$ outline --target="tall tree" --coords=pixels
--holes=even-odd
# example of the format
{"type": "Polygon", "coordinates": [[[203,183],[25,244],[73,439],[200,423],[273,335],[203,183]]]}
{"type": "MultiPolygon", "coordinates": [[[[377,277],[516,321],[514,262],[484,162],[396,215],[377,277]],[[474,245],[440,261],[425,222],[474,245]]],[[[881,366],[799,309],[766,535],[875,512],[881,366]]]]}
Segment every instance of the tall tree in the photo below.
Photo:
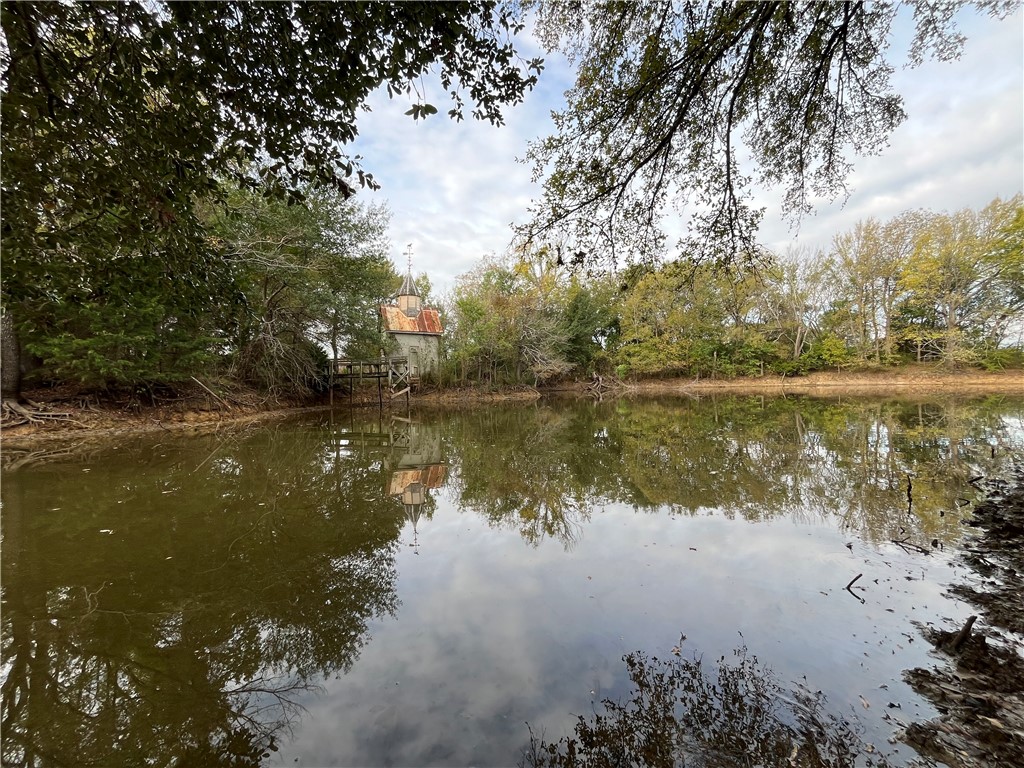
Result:
{"type": "Polygon", "coordinates": [[[811,342],[813,335],[819,330],[823,307],[830,303],[831,298],[826,277],[829,261],[820,253],[811,253],[793,248],[777,256],[765,272],[765,290],[760,296],[758,313],[762,322],[762,332],[774,343],[782,345],[791,361],[798,360],[811,342]]]}
{"type": "Polygon", "coordinates": [[[918,319],[903,331],[920,348],[928,341],[945,362],[953,364],[975,361],[981,348],[997,348],[1009,324],[1024,313],[1024,299],[1020,287],[1024,272],[1019,225],[1024,198],[1018,195],[1008,200],[996,199],[980,211],[964,209],[951,214],[933,214],[921,227],[914,252],[907,263],[901,282],[910,293],[904,305],[905,317],[918,319]]]}
{"type": "Polygon", "coordinates": [[[719,358],[735,347],[743,347],[749,339],[744,337],[744,321],[752,307],[751,284],[740,271],[720,269],[683,260],[671,262],[647,273],[623,296],[620,305],[620,331],[615,359],[633,373],[644,375],[686,372],[699,375],[718,371],[719,358]]]}
{"type": "MultiPolygon", "coordinates": [[[[300,185],[318,181],[351,192],[355,181],[373,183],[344,149],[357,135],[357,116],[370,92],[384,84],[391,93],[411,92],[418,78],[438,62],[440,79],[454,101],[449,115],[461,119],[467,91],[475,118],[501,123],[501,106],[518,102],[535,81],[540,61],[520,62],[510,38],[522,28],[510,8],[492,2],[432,3],[125,3],[21,3],[5,6],[1,21],[6,43],[3,59],[5,237],[20,246],[81,241],[86,234],[101,235],[85,224],[89,215],[123,206],[126,228],[177,224],[189,206],[188,194],[210,190],[226,175],[250,183],[262,179],[297,194],[300,185]],[[82,226],[73,233],[66,228],[73,218],[82,226]]],[[[417,95],[413,118],[438,112],[417,95]]]]}
{"type": "Polygon", "coordinates": [[[906,296],[906,288],[901,279],[917,243],[926,216],[918,211],[907,211],[885,223],[872,218],[857,222],[851,231],[837,234],[833,240],[833,251],[828,270],[838,292],[832,318],[840,323],[861,360],[871,359],[876,363],[892,360],[897,339],[892,327],[897,306],[906,296]]]}
{"type": "Polygon", "coordinates": [[[582,307],[576,306],[575,326],[566,311],[574,293],[565,287],[567,278],[556,255],[545,250],[485,261],[475,270],[460,278],[454,292],[448,326],[450,360],[463,382],[475,372],[477,380],[535,384],[554,379],[572,370],[574,363],[568,359],[570,347],[579,352],[581,326],[593,320],[582,317],[582,307]]]}
{"type": "MultiPolygon", "coordinates": [[[[809,211],[813,198],[842,195],[851,166],[850,154],[876,154],[905,117],[902,99],[890,83],[893,69],[887,54],[899,2],[720,2],[665,0],[649,2],[535,0],[541,37],[549,49],[560,48],[579,63],[576,84],[567,94],[567,108],[555,116],[555,134],[532,145],[527,155],[545,186],[532,221],[521,233],[526,239],[570,235],[578,241],[580,253],[633,257],[657,254],[664,243],[658,220],[666,202],[676,197],[692,205],[694,230],[685,252],[729,260],[755,252],[753,238],[761,212],[750,207],[750,181],[783,188],[785,211],[796,216],[809,211]],[[756,172],[752,179],[741,172],[741,151],[749,152],[756,172]]],[[[911,63],[920,64],[928,54],[945,60],[957,57],[963,42],[952,16],[966,2],[917,1],[912,4],[916,31],[911,48],[911,63]]],[[[971,4],[1000,17],[1018,6],[1014,2],[980,0],[971,4]]]]}
{"type": "MultiPolygon", "coordinates": [[[[115,3],[8,3],[2,11],[2,118],[4,302],[20,329],[31,334],[38,323],[84,301],[89,311],[102,293],[101,313],[73,322],[90,340],[118,326],[120,314],[133,323],[135,304],[146,305],[149,316],[135,336],[154,336],[155,329],[188,315],[193,308],[223,304],[222,261],[206,240],[195,210],[195,200],[221,195],[224,180],[300,200],[304,186],[324,184],[349,195],[357,184],[376,185],[346,148],[357,135],[357,116],[370,92],[385,85],[391,94],[414,93],[410,115],[416,119],[439,111],[415,90],[418,79],[434,65],[452,101],[448,115],[460,120],[466,108],[477,118],[500,124],[502,106],[519,102],[535,81],[541,62],[520,60],[512,41],[521,28],[513,8],[488,0],[453,3],[341,3],[263,2],[175,3],[158,1],[115,3]],[[143,300],[125,303],[121,296],[137,296],[141,285],[150,292],[143,300]]],[[[100,354],[115,354],[123,344],[111,338],[100,354]]]]}
{"type": "Polygon", "coordinates": [[[234,191],[225,205],[207,206],[207,226],[223,250],[244,298],[227,343],[235,376],[275,392],[305,390],[321,373],[322,346],[327,346],[336,358],[342,353],[375,357],[381,344],[376,308],[390,291],[396,276],[388,258],[388,213],[383,207],[366,206],[329,188],[304,189],[305,205],[290,205],[242,190],[234,191]]]}

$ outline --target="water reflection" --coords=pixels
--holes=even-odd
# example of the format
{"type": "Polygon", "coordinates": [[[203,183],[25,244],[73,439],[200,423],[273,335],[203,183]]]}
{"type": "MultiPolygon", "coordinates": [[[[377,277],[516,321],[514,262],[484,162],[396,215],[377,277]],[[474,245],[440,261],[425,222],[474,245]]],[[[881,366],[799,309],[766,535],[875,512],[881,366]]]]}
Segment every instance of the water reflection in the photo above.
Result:
{"type": "Polygon", "coordinates": [[[388,492],[390,496],[399,498],[403,506],[406,520],[411,524],[413,533],[413,546],[418,550],[418,526],[421,516],[431,518],[437,503],[431,492],[441,487],[446,479],[446,466],[441,460],[441,442],[439,429],[411,420],[395,417],[390,422],[390,430],[393,437],[392,444],[395,449],[388,463],[391,473],[388,492]]]}
{"type": "MultiPolygon", "coordinates": [[[[513,763],[529,740],[521,725],[568,714],[566,677],[590,671],[613,688],[612,660],[652,638],[667,603],[709,626],[704,644],[735,633],[739,619],[796,622],[827,609],[832,620],[849,621],[846,603],[830,602],[820,574],[836,567],[829,540],[807,545],[805,530],[774,531],[767,525],[722,528],[725,522],[785,520],[842,531],[847,540],[886,544],[896,538],[927,547],[955,542],[971,498],[969,477],[1002,473],[1021,439],[1022,404],[1000,399],[922,403],[712,397],[704,401],[648,401],[485,409],[454,414],[424,413],[408,421],[370,415],[320,415],[219,436],[145,439],[6,471],[2,488],[3,763],[13,765],[110,764],[256,765],[292,742],[292,730],[321,734],[313,754],[334,763],[414,762],[427,743],[447,762],[513,763]],[[435,714],[417,738],[402,742],[418,701],[435,714]],[[491,716],[478,732],[444,731],[456,715],[462,727],[484,708],[491,716]],[[325,715],[302,716],[300,707],[315,708],[321,690],[325,715]],[[343,737],[340,722],[370,724],[343,737]],[[699,537],[702,559],[684,560],[699,537]],[[913,482],[913,505],[907,512],[907,477],[913,482]],[[793,594],[794,605],[768,603],[793,594]],[[802,570],[790,560],[799,544],[802,570]],[[768,573],[781,561],[787,574],[768,573]]],[[[877,565],[868,611],[907,610],[885,577],[889,562],[877,565]]],[[[836,666],[829,654],[858,657],[834,637],[818,669],[836,666]]],[[[783,652],[808,665],[805,648],[789,638],[783,652]]],[[[840,571],[838,590],[855,574],[840,571]]]]}
{"type": "Polygon", "coordinates": [[[536,768],[579,768],[583,766],[619,766],[739,768],[743,766],[787,766],[791,768],[846,768],[859,764],[884,768],[890,764],[872,745],[861,740],[856,724],[826,711],[825,697],[801,684],[789,691],[744,646],[708,664],[701,657],[683,658],[678,647],[673,650],[677,657],[664,660],[637,651],[623,657],[632,688],[625,701],[605,699],[591,717],[578,716],[573,735],[550,742],[531,733],[530,748],[521,764],[536,768]]]}
{"type": "Polygon", "coordinates": [[[224,441],[201,439],[173,446],[144,445],[129,460],[53,465],[34,472],[9,473],[3,485],[3,761],[5,765],[255,764],[273,749],[295,717],[297,696],[325,677],[348,671],[368,639],[367,624],[375,617],[396,612],[394,555],[402,520],[400,504],[368,506],[364,498],[380,499],[379,474],[371,469],[372,456],[356,452],[326,467],[319,459],[325,436],[279,427],[224,441]]]}
{"type": "Polygon", "coordinates": [[[515,529],[531,544],[553,537],[569,549],[581,534],[593,509],[615,501],[647,512],[667,507],[674,513],[689,516],[712,513],[758,522],[784,516],[804,521],[835,519],[851,534],[873,543],[898,539],[927,544],[957,541],[963,510],[975,497],[966,481],[975,474],[996,475],[1006,471],[1021,437],[1012,433],[1012,425],[1021,423],[1020,409],[999,398],[966,403],[832,402],[809,399],[731,397],[692,401],[649,401],[588,404],[570,408],[540,406],[525,419],[520,411],[494,411],[464,415],[447,426],[456,468],[453,484],[461,507],[482,514],[495,525],[515,529]],[[913,505],[908,512],[907,484],[912,479],[913,505]]]}

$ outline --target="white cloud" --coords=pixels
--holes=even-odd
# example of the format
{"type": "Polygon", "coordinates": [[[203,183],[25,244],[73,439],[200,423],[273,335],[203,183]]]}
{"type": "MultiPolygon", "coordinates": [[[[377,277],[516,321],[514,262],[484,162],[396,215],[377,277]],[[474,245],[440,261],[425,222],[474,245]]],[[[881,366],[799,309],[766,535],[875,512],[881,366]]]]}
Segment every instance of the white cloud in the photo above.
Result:
{"type": "Polygon", "coordinates": [[[858,159],[849,182],[850,200],[819,204],[816,215],[802,221],[796,238],[777,214],[779,196],[766,193],[762,198],[769,207],[761,239],[774,250],[795,242],[814,248],[828,246],[834,234],[850,229],[856,221],[867,217],[888,218],[907,209],[955,210],[966,207],[980,208],[997,196],[1009,197],[1024,189],[1024,29],[1021,11],[1003,21],[968,14],[962,24],[967,40],[961,59],[953,62],[929,61],[919,68],[899,70],[893,77],[897,89],[904,97],[908,120],[892,134],[889,146],[881,155],[858,159]]]}
{"type": "MultiPolygon", "coordinates": [[[[846,203],[822,201],[815,215],[803,220],[796,238],[779,215],[780,193],[766,190],[758,199],[768,207],[760,239],[773,250],[794,242],[811,247],[827,247],[832,237],[868,215],[885,219],[911,207],[944,210],[983,206],[996,196],[1011,196],[1024,188],[1024,61],[1024,26],[1021,11],[1000,22],[965,10],[960,24],[968,39],[959,62],[928,62],[919,68],[898,70],[893,80],[904,97],[909,118],[892,136],[889,148],[880,156],[857,159],[849,184],[852,194],[846,203]]],[[[530,168],[515,159],[524,156],[528,141],[551,133],[550,111],[559,107],[572,76],[568,66],[559,56],[549,55],[538,86],[521,105],[506,109],[506,126],[496,127],[470,119],[459,124],[447,119],[443,89],[428,82],[426,100],[438,106],[440,114],[419,123],[404,115],[406,101],[377,93],[360,124],[361,136],[354,148],[384,188],[371,199],[386,199],[392,212],[391,235],[395,263],[403,270],[406,243],[413,243],[413,271],[428,273],[438,293],[451,288],[457,276],[472,269],[485,254],[504,251],[511,239],[510,222],[523,219],[530,200],[540,192],[530,181],[530,168]]]]}
{"type": "Polygon", "coordinates": [[[403,251],[412,242],[414,272],[427,271],[437,291],[450,289],[457,276],[471,270],[485,254],[504,251],[511,238],[510,222],[522,216],[534,192],[528,167],[515,159],[525,153],[527,141],[549,131],[549,112],[569,83],[555,62],[549,62],[537,88],[527,96],[525,103],[505,110],[506,125],[495,126],[468,118],[460,124],[447,119],[443,89],[428,85],[426,100],[438,107],[441,114],[417,123],[404,114],[406,103],[379,93],[369,102],[373,110],[360,123],[361,136],[353,150],[365,157],[365,164],[383,187],[377,195],[386,198],[392,213],[391,234],[396,265],[404,269],[403,251]]]}

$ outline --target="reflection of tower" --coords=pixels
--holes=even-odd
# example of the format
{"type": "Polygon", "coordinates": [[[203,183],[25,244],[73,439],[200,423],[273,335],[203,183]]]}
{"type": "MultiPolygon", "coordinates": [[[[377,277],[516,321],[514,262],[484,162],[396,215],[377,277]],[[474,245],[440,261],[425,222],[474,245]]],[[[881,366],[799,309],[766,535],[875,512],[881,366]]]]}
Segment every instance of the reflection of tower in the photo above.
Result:
{"type": "Polygon", "coordinates": [[[413,545],[418,549],[418,525],[424,505],[429,500],[428,489],[437,489],[443,484],[446,468],[442,463],[424,466],[399,468],[392,472],[389,490],[389,495],[401,498],[405,517],[413,525],[413,545]]]}
{"type": "Polygon", "coordinates": [[[391,464],[392,472],[389,485],[389,495],[401,498],[406,519],[413,525],[413,545],[418,555],[418,524],[425,504],[429,499],[428,490],[439,488],[444,482],[447,467],[440,461],[441,446],[439,434],[428,426],[402,419],[395,419],[392,424],[392,445],[403,452],[393,457],[391,464]]]}
{"type": "Polygon", "coordinates": [[[403,489],[402,500],[404,506],[406,519],[412,523],[413,527],[414,547],[418,555],[418,534],[417,525],[425,498],[425,490],[423,484],[419,482],[412,482],[403,489]]]}

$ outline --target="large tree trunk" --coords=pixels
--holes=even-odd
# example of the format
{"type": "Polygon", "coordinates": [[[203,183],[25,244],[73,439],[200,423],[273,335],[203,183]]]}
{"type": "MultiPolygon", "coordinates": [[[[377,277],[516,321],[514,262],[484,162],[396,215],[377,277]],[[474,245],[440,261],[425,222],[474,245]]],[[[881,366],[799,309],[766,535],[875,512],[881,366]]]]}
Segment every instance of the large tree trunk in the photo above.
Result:
{"type": "Polygon", "coordinates": [[[20,347],[11,314],[8,310],[0,315],[0,399],[6,400],[10,399],[19,400],[21,392],[21,362],[20,347]]]}

